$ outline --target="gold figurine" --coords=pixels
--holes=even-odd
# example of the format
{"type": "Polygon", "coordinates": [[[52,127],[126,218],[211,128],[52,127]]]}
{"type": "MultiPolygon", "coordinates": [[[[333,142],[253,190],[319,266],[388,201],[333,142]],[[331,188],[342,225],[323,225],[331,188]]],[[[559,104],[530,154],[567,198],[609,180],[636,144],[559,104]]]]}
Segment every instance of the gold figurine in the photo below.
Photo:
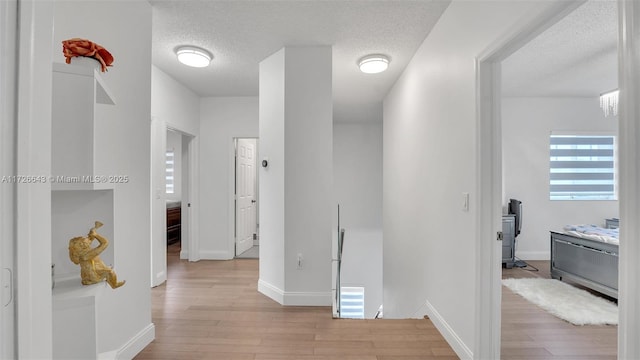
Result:
{"type": "Polygon", "coordinates": [[[125,281],[117,282],[117,276],[113,269],[103,263],[99,256],[108,246],[109,243],[107,239],[96,232],[103,224],[97,220],[94,227],[90,229],[87,237],[75,237],[69,241],[69,256],[72,262],[81,266],[81,276],[83,285],[96,284],[106,279],[107,283],[114,289],[124,285],[125,281]],[[91,243],[96,240],[100,243],[97,247],[91,249],[91,243]]]}

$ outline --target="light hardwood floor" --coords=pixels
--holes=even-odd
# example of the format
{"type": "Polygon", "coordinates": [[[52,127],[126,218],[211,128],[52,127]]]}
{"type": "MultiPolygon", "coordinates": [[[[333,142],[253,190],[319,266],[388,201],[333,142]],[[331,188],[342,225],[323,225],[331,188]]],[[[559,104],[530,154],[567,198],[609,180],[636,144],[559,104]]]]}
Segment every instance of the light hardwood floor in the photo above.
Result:
{"type": "MultiPolygon", "coordinates": [[[[315,360],[336,359],[371,360],[454,359],[458,358],[429,320],[332,320],[329,307],[283,307],[256,291],[258,276],[258,260],[240,259],[225,261],[204,261],[193,263],[178,259],[179,249],[170,249],[168,259],[168,283],[152,290],[153,321],[156,326],[156,340],[138,355],[135,359],[244,359],[265,360],[288,359],[315,360]]],[[[575,326],[556,318],[503,287],[502,328],[502,358],[511,360],[530,359],[601,360],[616,359],[617,326],[575,326]]],[[[541,270],[537,273],[519,269],[503,269],[503,277],[549,277],[548,262],[530,262],[541,270]]]]}
{"type": "MultiPolygon", "coordinates": [[[[502,297],[502,342],[501,349],[502,359],[516,360],[525,359],[540,360],[544,359],[565,360],[612,360],[617,358],[617,326],[576,326],[557,318],[527,301],[503,286],[502,297]]],[[[528,261],[541,271],[533,272],[517,268],[509,269],[503,269],[503,278],[514,278],[535,277],[550,278],[549,261],[528,261]]]]}
{"type": "Polygon", "coordinates": [[[170,251],[168,258],[168,280],[166,284],[152,289],[152,315],[156,330],[156,340],[141,352],[135,359],[241,359],[272,360],[281,359],[318,360],[333,359],[372,360],[459,359],[429,319],[411,320],[362,320],[332,319],[332,310],[328,307],[283,307],[257,291],[258,271],[258,260],[248,259],[239,259],[227,261],[202,261],[194,263],[179,260],[176,251],[170,251]]]}

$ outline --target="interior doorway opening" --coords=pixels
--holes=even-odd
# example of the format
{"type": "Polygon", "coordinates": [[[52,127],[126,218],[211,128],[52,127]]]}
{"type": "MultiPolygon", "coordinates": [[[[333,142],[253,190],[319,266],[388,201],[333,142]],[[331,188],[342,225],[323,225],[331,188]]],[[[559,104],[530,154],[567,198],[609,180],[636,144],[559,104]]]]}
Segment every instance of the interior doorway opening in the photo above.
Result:
{"type": "Polygon", "coordinates": [[[235,258],[259,258],[259,205],[257,160],[258,156],[258,138],[234,138],[235,156],[235,165],[234,169],[235,177],[234,196],[235,200],[234,205],[235,212],[234,240],[235,238],[234,255],[235,258]]]}
{"type": "MultiPolygon", "coordinates": [[[[557,3],[546,10],[512,36],[488,50],[478,58],[478,77],[479,119],[478,126],[480,150],[478,154],[479,172],[479,196],[480,212],[478,226],[478,232],[486,242],[478,251],[481,266],[478,270],[480,287],[478,306],[487,311],[480,311],[479,332],[480,336],[476,352],[481,357],[498,358],[500,353],[501,305],[501,267],[498,259],[500,242],[495,241],[495,230],[500,228],[500,219],[503,212],[505,197],[510,196],[503,192],[502,184],[504,179],[502,139],[502,86],[503,67],[501,69],[502,62],[530,41],[576,9],[585,2],[557,3]],[[490,323],[490,330],[485,329],[490,323]]],[[[526,204],[531,204],[530,199],[526,204]]],[[[548,233],[544,238],[548,239],[548,233]]]]}
{"type": "MultiPolygon", "coordinates": [[[[594,242],[587,250],[567,240],[576,238],[562,238],[562,247],[550,245],[549,237],[555,238],[555,232],[563,232],[567,225],[592,224],[594,233],[605,226],[606,218],[619,218],[620,210],[613,190],[618,187],[614,169],[617,163],[613,144],[618,136],[618,119],[602,110],[599,95],[618,88],[618,15],[616,2],[584,1],[551,24],[531,40],[501,61],[500,138],[502,148],[503,264],[502,278],[522,284],[534,278],[544,284],[554,284],[556,278],[571,286],[562,295],[571,303],[570,289],[582,289],[607,302],[614,301],[608,288],[614,282],[604,276],[614,278],[617,289],[618,261],[617,247],[603,251],[594,242]],[[515,233],[508,237],[511,215],[515,212],[515,233]],[[554,53],[554,61],[544,56],[531,56],[542,53],[542,48],[554,53]],[[514,198],[520,200],[520,210],[512,212],[514,198]],[[573,51],[565,51],[568,43],[576,47],[573,51]],[[509,239],[513,249],[505,251],[509,244],[509,239]],[[604,253],[611,254],[613,261],[607,258],[604,253]],[[567,270],[565,277],[556,275],[567,270]],[[535,177],[542,181],[528,181],[535,177]],[[593,280],[592,270],[598,277],[593,280]],[[524,222],[521,214],[524,206],[524,222]]],[[[617,326],[588,325],[595,313],[607,309],[605,301],[593,314],[585,310],[578,318],[586,325],[562,328],[563,321],[544,312],[536,313],[537,309],[531,302],[521,300],[510,290],[504,290],[502,300],[502,352],[508,355],[513,349],[514,331],[512,325],[516,317],[520,326],[534,332],[542,328],[558,327],[557,336],[573,338],[583,343],[578,350],[565,343],[563,351],[596,351],[591,346],[610,349],[603,356],[616,356],[617,326]]],[[[545,348],[542,341],[531,341],[531,352],[545,348]]],[[[557,311],[562,317],[572,312],[557,311]]],[[[539,291],[540,298],[551,295],[539,291]]],[[[552,239],[551,244],[559,244],[552,239]]]]}

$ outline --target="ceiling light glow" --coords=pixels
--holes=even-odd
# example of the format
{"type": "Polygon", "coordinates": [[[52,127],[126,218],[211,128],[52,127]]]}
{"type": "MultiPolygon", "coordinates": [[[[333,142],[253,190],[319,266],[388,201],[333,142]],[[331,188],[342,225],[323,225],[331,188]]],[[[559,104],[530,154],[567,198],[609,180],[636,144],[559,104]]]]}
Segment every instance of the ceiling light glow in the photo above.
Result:
{"type": "Polygon", "coordinates": [[[181,63],[188,66],[200,68],[208,66],[211,62],[212,56],[208,51],[201,48],[196,47],[192,46],[181,46],[175,50],[178,60],[181,63]]]}
{"type": "Polygon", "coordinates": [[[362,58],[358,62],[360,70],[364,73],[370,74],[374,74],[379,73],[385,71],[388,67],[389,63],[389,59],[387,56],[379,54],[375,54],[373,55],[369,55],[362,58]]]}

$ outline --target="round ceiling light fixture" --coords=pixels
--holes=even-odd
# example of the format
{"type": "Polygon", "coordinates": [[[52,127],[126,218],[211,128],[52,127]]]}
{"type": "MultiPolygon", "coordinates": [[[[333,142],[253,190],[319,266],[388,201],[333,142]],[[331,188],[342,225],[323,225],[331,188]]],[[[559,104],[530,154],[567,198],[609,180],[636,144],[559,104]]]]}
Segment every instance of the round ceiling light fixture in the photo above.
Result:
{"type": "Polygon", "coordinates": [[[379,73],[385,71],[388,67],[389,63],[389,59],[387,56],[380,54],[371,54],[373,55],[368,55],[362,58],[358,61],[359,68],[363,73],[372,74],[379,73]]]}
{"type": "Polygon", "coordinates": [[[198,47],[192,46],[179,46],[175,51],[179,62],[187,66],[200,68],[205,67],[209,65],[213,57],[207,50],[198,47]]]}

